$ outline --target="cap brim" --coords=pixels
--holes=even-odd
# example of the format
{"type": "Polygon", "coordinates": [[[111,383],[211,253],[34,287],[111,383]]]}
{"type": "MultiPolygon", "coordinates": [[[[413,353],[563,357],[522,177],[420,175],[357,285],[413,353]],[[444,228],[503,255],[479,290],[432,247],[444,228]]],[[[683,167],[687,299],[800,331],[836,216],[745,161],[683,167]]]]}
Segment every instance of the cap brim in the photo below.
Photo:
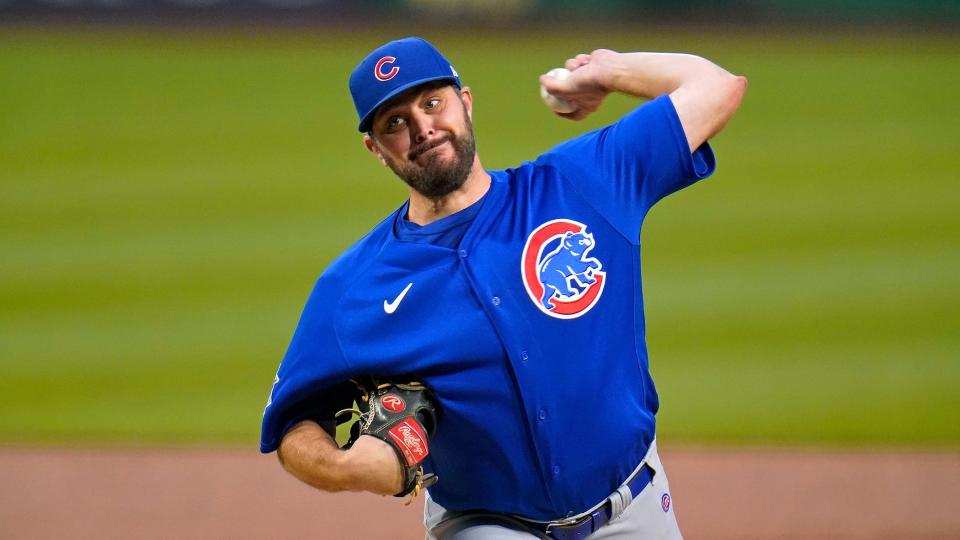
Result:
{"type": "Polygon", "coordinates": [[[430,77],[412,81],[398,87],[383,97],[372,107],[370,111],[361,121],[358,126],[359,131],[365,133],[370,131],[373,118],[377,110],[385,103],[397,95],[413,87],[430,82],[436,81],[449,80],[460,89],[460,82],[454,77],[450,76],[448,77],[430,77]]]}

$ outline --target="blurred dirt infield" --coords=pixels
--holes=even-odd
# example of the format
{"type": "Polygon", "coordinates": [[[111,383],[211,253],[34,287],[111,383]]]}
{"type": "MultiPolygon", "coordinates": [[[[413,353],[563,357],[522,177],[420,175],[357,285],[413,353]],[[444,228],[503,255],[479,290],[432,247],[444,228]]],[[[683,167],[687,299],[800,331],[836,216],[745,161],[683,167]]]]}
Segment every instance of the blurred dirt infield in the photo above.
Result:
{"type": "MultiPolygon", "coordinates": [[[[0,448],[0,539],[85,538],[377,539],[406,540],[422,539],[419,502],[405,508],[400,500],[364,494],[326,494],[312,490],[283,473],[273,455],[263,457],[254,451],[181,449],[129,450],[0,448]]],[[[847,451],[718,450],[672,449],[660,450],[671,480],[679,522],[687,539],[896,539],[960,538],[960,453],[847,451]]]]}

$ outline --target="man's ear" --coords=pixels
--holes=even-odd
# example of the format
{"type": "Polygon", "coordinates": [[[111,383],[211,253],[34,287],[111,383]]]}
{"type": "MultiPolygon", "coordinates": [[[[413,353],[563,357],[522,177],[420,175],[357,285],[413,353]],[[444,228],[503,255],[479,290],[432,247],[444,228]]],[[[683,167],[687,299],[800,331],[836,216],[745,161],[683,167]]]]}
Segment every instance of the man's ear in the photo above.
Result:
{"type": "Polygon", "coordinates": [[[463,86],[460,91],[460,97],[463,102],[469,117],[472,122],[472,92],[469,86],[463,86]]]}
{"type": "Polygon", "coordinates": [[[369,134],[364,136],[364,144],[368,151],[369,151],[377,157],[384,166],[388,165],[374,139],[369,134]]]}

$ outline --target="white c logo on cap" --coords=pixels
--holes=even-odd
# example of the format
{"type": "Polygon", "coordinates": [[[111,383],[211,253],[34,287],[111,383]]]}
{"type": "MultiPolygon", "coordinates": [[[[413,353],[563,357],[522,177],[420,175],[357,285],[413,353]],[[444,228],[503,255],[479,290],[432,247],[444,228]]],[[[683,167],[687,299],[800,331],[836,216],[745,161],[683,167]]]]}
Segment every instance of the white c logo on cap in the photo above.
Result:
{"type": "Polygon", "coordinates": [[[395,63],[397,59],[392,56],[386,56],[377,61],[374,71],[375,77],[380,81],[387,81],[395,77],[398,73],[400,68],[396,66],[391,67],[389,71],[385,73],[382,71],[384,66],[395,63]]]}

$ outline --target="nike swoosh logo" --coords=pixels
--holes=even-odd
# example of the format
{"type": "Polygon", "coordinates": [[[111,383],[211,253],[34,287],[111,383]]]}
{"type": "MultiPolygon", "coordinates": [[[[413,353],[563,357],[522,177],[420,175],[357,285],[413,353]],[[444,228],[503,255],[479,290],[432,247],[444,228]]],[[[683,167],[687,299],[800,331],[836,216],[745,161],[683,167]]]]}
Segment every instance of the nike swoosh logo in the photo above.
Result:
{"type": "Polygon", "coordinates": [[[411,281],[396,298],[391,302],[384,300],[383,306],[385,313],[389,314],[393,314],[413,284],[411,281]]]}

